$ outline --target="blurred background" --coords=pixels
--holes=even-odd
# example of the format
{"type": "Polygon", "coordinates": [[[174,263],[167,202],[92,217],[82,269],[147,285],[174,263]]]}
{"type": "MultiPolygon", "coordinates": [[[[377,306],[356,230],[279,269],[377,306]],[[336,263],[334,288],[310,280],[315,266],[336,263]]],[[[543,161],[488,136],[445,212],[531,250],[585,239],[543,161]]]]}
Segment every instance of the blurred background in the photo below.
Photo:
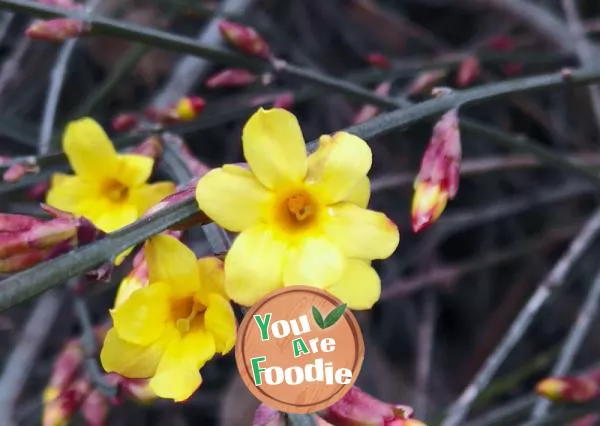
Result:
{"type": "MultiPolygon", "coordinates": [[[[411,228],[411,201],[414,182],[434,121],[424,121],[368,141],[374,154],[370,208],[387,213],[401,229],[401,244],[392,258],[374,263],[382,279],[383,295],[372,311],[358,313],[367,345],[365,363],[357,385],[384,401],[411,405],[426,424],[436,425],[496,348],[514,320],[594,212],[599,200],[593,185],[532,156],[467,132],[462,133],[463,160],[460,190],[437,223],[417,234],[411,228]]],[[[417,102],[430,98],[433,85],[462,89],[584,65],[594,67],[600,56],[582,50],[576,41],[584,35],[593,43],[600,28],[600,3],[595,0],[320,0],[222,0],[218,2],[195,0],[100,0],[90,13],[190,37],[209,47],[228,49],[216,25],[224,17],[256,28],[277,56],[296,65],[358,84],[385,96],[417,102]]],[[[241,161],[240,128],[257,106],[276,102],[297,114],[307,141],[378,115],[381,110],[358,98],[292,78],[257,74],[255,82],[241,87],[206,87],[210,77],[225,69],[221,64],[101,35],[80,38],[65,55],[64,45],[29,39],[24,33],[34,18],[29,15],[0,10],[0,155],[11,158],[38,154],[43,131],[43,118],[53,79],[62,79],[51,135],[58,140],[66,122],[86,114],[96,118],[116,140],[125,134],[112,121],[121,113],[141,113],[150,107],[165,108],[185,96],[200,96],[206,104],[197,118],[176,130],[199,161],[210,167],[241,161]]],[[[542,308],[492,380],[478,396],[472,410],[473,425],[527,425],[536,382],[548,376],[598,274],[599,242],[594,239],[569,265],[563,284],[542,308]],[[497,414],[508,406],[509,415],[497,414]]],[[[594,114],[594,90],[570,86],[533,93],[520,93],[459,112],[461,118],[468,117],[515,135],[524,135],[593,171],[600,167],[598,115],[594,114]]],[[[11,377],[7,369],[0,378],[0,419],[12,414],[15,425],[41,425],[42,395],[55,359],[67,341],[81,334],[70,296],[58,292],[53,306],[28,340],[24,332],[37,301],[22,304],[0,315],[0,365],[6,366],[11,354],[30,345],[27,373],[11,377]]],[[[143,406],[127,403],[111,407],[107,426],[250,425],[257,404],[239,379],[232,354],[203,368],[204,384],[191,400],[179,406],[163,400],[143,406]]],[[[103,323],[113,302],[117,283],[129,271],[127,264],[114,273],[110,283],[97,282],[86,290],[85,299],[94,325],[103,323]]],[[[42,217],[38,196],[25,183],[0,190],[0,211],[42,217]]],[[[568,372],[592,369],[600,354],[599,326],[594,316],[568,372]]],[[[177,164],[163,158],[158,173],[177,178],[177,164]]],[[[199,253],[209,251],[201,234],[191,232],[190,240],[199,253]]],[[[592,403],[580,415],[596,410],[592,403]]],[[[26,182],[44,182],[43,176],[26,182]]],[[[56,142],[49,152],[61,150],[56,142]]]]}

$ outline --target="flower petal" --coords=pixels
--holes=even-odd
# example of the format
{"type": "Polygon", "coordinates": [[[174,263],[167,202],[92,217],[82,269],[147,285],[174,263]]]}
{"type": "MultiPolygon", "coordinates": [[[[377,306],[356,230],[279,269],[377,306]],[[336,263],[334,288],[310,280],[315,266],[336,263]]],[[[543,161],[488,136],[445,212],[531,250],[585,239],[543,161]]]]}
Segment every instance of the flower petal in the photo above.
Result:
{"type": "Polygon", "coordinates": [[[282,286],[282,277],[283,263],[286,252],[286,245],[281,241],[274,239],[272,231],[265,225],[259,225],[241,233],[235,240],[225,259],[225,288],[229,298],[244,306],[250,306],[268,293],[282,286]]]}
{"type": "Polygon", "coordinates": [[[160,202],[161,200],[175,192],[176,188],[174,183],[164,181],[166,182],[159,182],[140,186],[130,189],[128,201],[136,206],[138,210],[138,214],[141,216],[147,210],[160,202]]]}
{"type": "Polygon", "coordinates": [[[154,376],[150,381],[149,385],[153,392],[159,397],[172,399],[176,402],[185,401],[195,392],[202,383],[202,378],[198,369],[215,354],[213,336],[200,327],[194,327],[180,339],[172,340],[165,351],[154,376]]]}
{"type": "Polygon", "coordinates": [[[207,305],[208,303],[208,294],[215,293],[226,299],[228,299],[225,289],[225,283],[224,264],[222,260],[213,256],[199,258],[197,262],[198,266],[201,285],[201,289],[198,296],[202,304],[207,305]]]}
{"type": "MultiPolygon", "coordinates": [[[[130,224],[136,221],[139,217],[137,209],[133,204],[113,204],[103,212],[95,211],[91,220],[96,227],[107,233],[113,232],[130,224]]],[[[96,209],[100,209],[102,204],[98,203],[96,209]]]]}
{"type": "Polygon", "coordinates": [[[78,176],[69,175],[57,173],[52,176],[50,187],[46,197],[46,204],[77,215],[81,215],[80,206],[82,200],[88,198],[95,198],[99,196],[100,192],[97,186],[91,184],[85,181],[78,176]]]}
{"type": "Polygon", "coordinates": [[[399,244],[399,232],[397,227],[385,214],[361,208],[351,203],[341,203],[329,208],[330,217],[324,224],[325,233],[342,251],[348,257],[363,259],[385,259],[393,253],[399,244]]]}
{"type": "Polygon", "coordinates": [[[174,237],[166,234],[159,234],[149,239],[146,243],[144,250],[144,254],[148,267],[148,274],[150,282],[163,282],[167,284],[171,287],[171,293],[174,298],[184,297],[200,290],[200,279],[196,256],[193,251],[184,244],[174,237]]]}
{"type": "Polygon", "coordinates": [[[111,311],[114,327],[120,338],[132,343],[140,345],[149,345],[158,339],[165,329],[165,324],[168,319],[170,311],[169,296],[169,285],[159,282],[154,282],[147,287],[142,288],[134,292],[125,302],[115,309],[111,311]]]}
{"type": "Polygon", "coordinates": [[[116,176],[119,167],[119,163],[117,153],[112,143],[103,129],[95,120],[86,117],[72,122],[67,125],[63,139],[63,148],[71,166],[76,174],[86,180],[92,181],[104,179],[116,176]]]}
{"type": "Polygon", "coordinates": [[[268,202],[272,198],[272,194],[258,181],[250,171],[241,167],[232,165],[227,165],[220,168],[211,170],[199,180],[196,189],[196,198],[200,209],[209,217],[218,224],[227,229],[235,232],[239,232],[257,224],[264,215],[264,211],[268,202]]]}
{"type": "Polygon", "coordinates": [[[381,289],[380,279],[376,271],[366,262],[362,260],[352,259],[348,259],[344,273],[339,281],[326,289],[328,291],[348,305],[349,308],[355,310],[369,310],[379,300],[381,289]]]}
{"type": "Polygon", "coordinates": [[[148,378],[154,375],[167,343],[173,336],[174,329],[165,332],[163,336],[153,344],[147,346],[137,345],[121,339],[115,329],[111,327],[106,336],[100,354],[100,360],[103,367],[107,372],[115,372],[125,377],[133,379],[138,378],[148,378]]]}
{"type": "Polygon", "coordinates": [[[323,288],[334,283],[340,279],[345,265],[345,260],[340,250],[326,238],[320,237],[305,237],[297,247],[290,248],[286,260],[284,270],[284,283],[286,286],[295,285],[306,285],[323,288]]]}
{"type": "Polygon", "coordinates": [[[119,168],[116,177],[118,181],[127,187],[133,187],[141,185],[149,179],[152,173],[154,165],[154,159],[145,156],[134,154],[118,154],[119,168]]]}
{"type": "Polygon", "coordinates": [[[244,127],[242,137],[244,155],[252,171],[263,185],[270,189],[292,182],[298,182],[304,179],[307,169],[307,159],[305,143],[299,123],[293,114],[284,109],[276,108],[266,110],[262,108],[252,115],[244,127]]]}
{"type": "Polygon", "coordinates": [[[307,181],[312,182],[324,203],[331,204],[341,201],[348,197],[350,193],[368,173],[372,164],[372,151],[366,142],[357,136],[344,132],[338,132],[331,136],[321,136],[319,143],[319,149],[310,156],[307,181]]]}
{"type": "Polygon", "coordinates": [[[364,176],[358,183],[350,192],[346,198],[341,201],[352,203],[362,208],[367,208],[371,194],[370,183],[369,177],[364,176]]]}
{"type": "Polygon", "coordinates": [[[228,300],[215,293],[208,295],[208,302],[204,317],[206,329],[214,336],[215,342],[215,349],[217,353],[225,354],[229,352],[234,346],[236,338],[236,319],[232,308],[228,300]]]}

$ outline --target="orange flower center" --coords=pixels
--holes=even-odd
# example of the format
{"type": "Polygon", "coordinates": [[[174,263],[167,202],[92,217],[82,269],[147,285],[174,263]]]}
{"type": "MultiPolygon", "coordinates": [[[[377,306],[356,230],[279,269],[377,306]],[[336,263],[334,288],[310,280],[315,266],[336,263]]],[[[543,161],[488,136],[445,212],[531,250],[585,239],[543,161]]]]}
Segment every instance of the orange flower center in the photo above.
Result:
{"type": "Polygon", "coordinates": [[[115,180],[110,180],[112,181],[107,182],[104,187],[103,192],[107,198],[114,202],[121,202],[127,199],[129,190],[126,186],[119,182],[115,180]]]}
{"type": "Polygon", "coordinates": [[[175,323],[176,328],[182,333],[186,333],[188,331],[193,320],[206,309],[203,305],[196,301],[193,296],[189,296],[171,301],[171,316],[175,323]]]}
{"type": "Polygon", "coordinates": [[[304,229],[314,223],[318,217],[319,209],[319,204],[312,194],[304,188],[300,188],[285,193],[280,196],[277,205],[277,211],[276,220],[280,226],[289,231],[292,230],[304,229]]]}

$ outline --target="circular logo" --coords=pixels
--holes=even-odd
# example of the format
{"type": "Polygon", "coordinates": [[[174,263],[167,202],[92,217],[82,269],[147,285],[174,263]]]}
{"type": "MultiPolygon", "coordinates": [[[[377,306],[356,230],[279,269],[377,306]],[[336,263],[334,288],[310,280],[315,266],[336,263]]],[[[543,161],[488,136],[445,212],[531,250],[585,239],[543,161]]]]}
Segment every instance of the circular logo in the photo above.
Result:
{"type": "Polygon", "coordinates": [[[258,302],[247,311],[240,326],[235,351],[237,367],[245,384],[256,398],[274,409],[291,413],[312,413],[331,406],[345,395],[356,381],[364,360],[364,342],[358,322],[350,310],[336,298],[327,292],[316,288],[304,286],[292,286],[275,291],[258,302]]]}

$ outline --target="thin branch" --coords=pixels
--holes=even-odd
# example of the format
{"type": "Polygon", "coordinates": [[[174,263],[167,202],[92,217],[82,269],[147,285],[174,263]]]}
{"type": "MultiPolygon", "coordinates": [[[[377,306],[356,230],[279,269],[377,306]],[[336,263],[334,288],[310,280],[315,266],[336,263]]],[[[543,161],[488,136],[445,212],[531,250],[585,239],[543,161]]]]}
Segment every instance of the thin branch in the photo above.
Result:
{"type": "Polygon", "coordinates": [[[421,317],[418,328],[418,335],[416,365],[416,384],[415,411],[422,417],[426,417],[428,389],[431,375],[433,351],[434,344],[438,306],[438,295],[432,291],[427,291],[424,295],[424,299],[423,306],[421,310],[421,317]]]}
{"type": "MultiPolygon", "coordinates": [[[[563,376],[568,373],[572,365],[576,355],[584,340],[592,324],[592,320],[596,317],[598,309],[600,305],[600,272],[598,272],[595,277],[591,288],[579,313],[575,322],[570,331],[566,341],[552,370],[550,376],[555,377],[563,376]]],[[[544,398],[538,398],[531,414],[531,420],[538,420],[545,416],[551,405],[551,401],[544,398]]]]}
{"type": "Polygon", "coordinates": [[[0,379],[0,424],[7,426],[15,426],[14,415],[14,410],[17,400],[20,395],[51,328],[59,312],[63,297],[54,291],[46,294],[39,298],[32,310],[28,320],[16,344],[4,366],[4,370],[0,379]]]}
{"type": "MultiPolygon", "coordinates": [[[[163,87],[154,97],[151,102],[152,106],[160,109],[166,107],[175,102],[182,96],[186,95],[194,86],[196,82],[200,80],[213,64],[206,59],[191,56],[187,56],[179,61],[176,65],[168,80],[163,87]]],[[[253,0],[224,0],[221,5],[219,10],[205,27],[200,32],[197,38],[198,44],[215,48],[221,48],[225,45],[218,27],[221,16],[242,15],[250,6],[253,0]]]]}
{"type": "MultiPolygon", "coordinates": [[[[592,67],[596,65],[597,60],[594,56],[599,53],[597,49],[593,48],[591,44],[587,39],[586,31],[582,23],[580,15],[574,0],[562,0],[562,4],[569,29],[575,39],[575,49],[580,60],[582,66],[587,66],[592,67]]],[[[593,112],[596,120],[596,125],[600,127],[600,86],[595,85],[588,87],[593,112]]]]}
{"type": "MultiPolygon", "coordinates": [[[[536,156],[506,156],[504,157],[496,157],[467,159],[462,162],[460,173],[464,177],[497,171],[502,171],[514,169],[524,169],[538,167],[544,165],[536,156]]],[[[371,190],[375,192],[384,190],[398,186],[413,185],[416,172],[403,173],[376,177],[372,179],[371,186],[371,190]]],[[[600,154],[590,152],[588,153],[579,153],[564,157],[569,161],[579,166],[600,166],[600,154]]]]}
{"type": "Polygon", "coordinates": [[[170,205],[153,214],[143,218],[107,236],[103,239],[46,262],[37,265],[29,269],[11,276],[0,282],[0,312],[37,295],[64,282],[68,279],[82,274],[109,260],[115,253],[119,253],[132,246],[136,245],[197,213],[198,209],[194,197],[189,197],[176,204],[170,205]]]}
{"type": "Polygon", "coordinates": [[[573,241],[563,257],[558,261],[512,324],[502,341],[488,358],[469,386],[464,391],[459,398],[449,409],[446,419],[442,422],[442,426],[457,426],[462,424],[473,402],[493,377],[497,370],[514,347],[523,336],[539,310],[554,292],[558,288],[565,284],[567,274],[576,261],[580,258],[594,240],[600,229],[600,210],[593,215],[577,237],[573,241]]]}

